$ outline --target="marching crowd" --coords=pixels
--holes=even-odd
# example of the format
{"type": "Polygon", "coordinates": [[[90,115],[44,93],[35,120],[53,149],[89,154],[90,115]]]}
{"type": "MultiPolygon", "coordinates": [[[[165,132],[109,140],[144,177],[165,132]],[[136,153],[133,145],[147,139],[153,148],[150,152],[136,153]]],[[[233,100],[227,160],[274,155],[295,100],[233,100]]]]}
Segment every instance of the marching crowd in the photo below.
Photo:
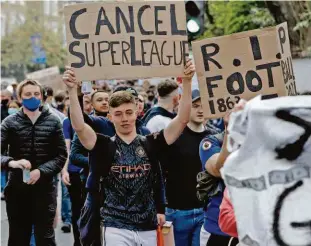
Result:
{"type": "MultiPolygon", "coordinates": [[[[62,230],[67,233],[72,231],[74,238],[74,246],[85,245],[94,246],[101,245],[112,246],[157,245],[157,229],[163,227],[166,221],[172,221],[176,246],[217,246],[238,245],[238,237],[233,208],[220,171],[229,153],[226,147],[227,135],[226,131],[229,115],[216,121],[205,121],[199,89],[191,89],[192,79],[195,72],[194,66],[189,59],[180,84],[174,79],[163,80],[156,87],[145,81],[141,86],[135,81],[120,81],[113,89],[106,84],[96,87],[91,94],[82,95],[73,68],[67,67],[63,77],[67,90],[54,93],[52,88],[40,85],[37,81],[27,79],[13,87],[13,93],[6,89],[1,90],[1,183],[2,199],[5,199],[9,225],[9,246],[23,246],[36,245],[41,246],[56,245],[54,229],[57,224],[58,213],[57,196],[61,195],[60,211],[63,223],[62,230]],[[61,191],[58,191],[58,184],[61,179],[61,191]]],[[[241,101],[233,110],[242,110],[245,103],[241,101]]]]}

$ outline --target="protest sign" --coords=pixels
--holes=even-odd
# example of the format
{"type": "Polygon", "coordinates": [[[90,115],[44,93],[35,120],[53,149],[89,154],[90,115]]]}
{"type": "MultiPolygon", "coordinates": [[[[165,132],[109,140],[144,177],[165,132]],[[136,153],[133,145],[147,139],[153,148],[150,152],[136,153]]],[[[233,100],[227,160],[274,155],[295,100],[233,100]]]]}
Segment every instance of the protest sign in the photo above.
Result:
{"type": "Polygon", "coordinates": [[[39,81],[42,85],[48,86],[52,88],[54,91],[55,92],[59,90],[66,90],[65,84],[62,81],[62,77],[60,74],[59,67],[56,66],[30,73],[29,72],[26,76],[27,79],[31,79],[39,81]]]}
{"type": "Polygon", "coordinates": [[[69,65],[75,69],[76,75],[79,80],[116,79],[129,79],[159,77],[178,76],[182,75],[186,58],[188,55],[188,45],[186,28],[186,20],[185,7],[183,1],[156,1],[152,2],[148,1],[106,1],[98,3],[86,3],[66,6],[64,10],[66,25],[66,32],[68,52],[68,59],[69,65]]]}
{"type": "Polygon", "coordinates": [[[275,27],[255,30],[193,42],[193,52],[202,100],[205,118],[218,118],[222,117],[233,108],[235,104],[242,98],[248,100],[259,94],[264,95],[263,99],[296,94],[295,78],[293,72],[293,68],[287,26],[286,22],[275,27]]]}

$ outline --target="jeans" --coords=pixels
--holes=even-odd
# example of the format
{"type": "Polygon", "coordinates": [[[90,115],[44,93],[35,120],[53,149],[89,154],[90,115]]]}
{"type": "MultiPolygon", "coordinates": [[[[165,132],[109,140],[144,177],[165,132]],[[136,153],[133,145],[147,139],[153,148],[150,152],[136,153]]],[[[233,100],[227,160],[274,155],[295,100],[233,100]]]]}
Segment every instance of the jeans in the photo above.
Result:
{"type": "Polygon", "coordinates": [[[3,170],[1,170],[1,192],[3,192],[6,185],[7,179],[7,171],[3,170]]]}
{"type": "Polygon", "coordinates": [[[35,240],[34,229],[34,225],[32,228],[32,233],[30,242],[30,246],[36,246],[35,240]]]}
{"type": "Polygon", "coordinates": [[[200,246],[200,233],[204,220],[204,212],[202,208],[187,210],[180,210],[168,208],[166,210],[166,221],[173,221],[174,230],[175,246],[200,246]]]}
{"type": "Polygon", "coordinates": [[[71,203],[69,193],[67,188],[65,184],[61,181],[62,197],[62,199],[61,204],[62,202],[61,211],[61,215],[63,223],[70,224],[71,224],[71,219],[72,215],[71,208],[71,203]]]}

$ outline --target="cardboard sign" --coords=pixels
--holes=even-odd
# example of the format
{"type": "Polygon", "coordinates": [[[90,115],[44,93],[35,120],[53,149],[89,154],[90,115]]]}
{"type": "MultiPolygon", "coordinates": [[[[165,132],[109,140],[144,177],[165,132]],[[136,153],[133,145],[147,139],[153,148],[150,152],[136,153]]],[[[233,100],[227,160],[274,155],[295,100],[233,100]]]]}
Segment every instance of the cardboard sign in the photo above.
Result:
{"type": "Polygon", "coordinates": [[[75,69],[77,78],[82,81],[86,80],[109,79],[129,79],[158,77],[179,76],[183,73],[183,69],[188,52],[188,45],[186,27],[186,18],[184,2],[180,1],[156,1],[152,2],[148,1],[104,1],[106,2],[78,4],[66,6],[64,10],[66,25],[66,32],[68,52],[68,59],[69,65],[75,69]]]}
{"type": "Polygon", "coordinates": [[[26,75],[26,78],[36,80],[42,84],[43,85],[50,86],[53,90],[55,94],[58,90],[66,90],[66,86],[65,85],[62,81],[62,77],[60,74],[59,67],[55,66],[50,68],[49,68],[30,73],[26,75]]]}
{"type": "Polygon", "coordinates": [[[287,22],[274,27],[245,32],[193,42],[193,52],[202,100],[205,118],[218,118],[222,117],[233,108],[235,104],[242,98],[248,100],[260,94],[264,95],[265,99],[281,96],[292,95],[296,95],[295,77],[294,77],[287,26],[287,22]]]}

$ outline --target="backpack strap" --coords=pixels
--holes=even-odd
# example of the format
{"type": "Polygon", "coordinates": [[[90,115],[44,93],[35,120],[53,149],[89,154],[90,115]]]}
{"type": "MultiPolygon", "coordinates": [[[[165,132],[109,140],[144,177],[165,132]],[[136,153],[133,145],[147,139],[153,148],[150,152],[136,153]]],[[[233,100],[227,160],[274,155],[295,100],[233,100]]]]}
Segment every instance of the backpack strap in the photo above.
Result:
{"type": "Polygon", "coordinates": [[[151,166],[153,173],[154,171],[155,178],[153,188],[154,194],[154,198],[156,206],[157,213],[164,214],[165,212],[165,189],[163,176],[161,166],[157,157],[157,153],[152,149],[149,143],[149,142],[145,136],[138,135],[139,137],[140,142],[146,153],[150,161],[151,166]]]}

